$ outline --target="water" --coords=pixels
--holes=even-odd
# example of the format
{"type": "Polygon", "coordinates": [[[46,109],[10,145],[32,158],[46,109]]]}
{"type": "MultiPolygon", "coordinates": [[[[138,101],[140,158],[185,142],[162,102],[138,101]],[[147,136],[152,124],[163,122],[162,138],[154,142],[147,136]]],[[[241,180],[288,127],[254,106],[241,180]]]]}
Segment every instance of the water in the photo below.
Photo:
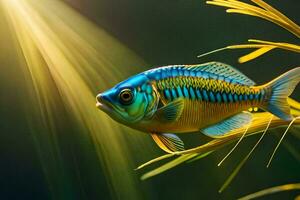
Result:
{"type": "MultiPolygon", "coordinates": [[[[202,1],[123,1],[111,0],[91,1],[67,0],[63,3],[59,1],[15,0],[8,1],[2,0],[0,18],[1,51],[0,55],[1,67],[1,107],[1,171],[0,191],[1,199],[205,199],[235,199],[249,193],[265,188],[282,184],[299,182],[299,137],[289,134],[277,153],[271,167],[266,169],[266,163],[284,129],[276,129],[278,133],[268,134],[232,183],[223,193],[219,194],[219,189],[236,165],[250,150],[259,136],[248,137],[242,143],[220,168],[217,164],[231,148],[224,148],[202,160],[182,165],[150,179],[141,182],[140,177],[155,166],[149,167],[140,171],[133,171],[137,166],[151,159],[163,154],[152,141],[148,135],[129,129],[116,123],[95,108],[95,96],[98,92],[108,88],[129,76],[154,66],[170,64],[192,64],[215,60],[232,64],[259,83],[263,83],[300,64],[299,54],[280,50],[275,50],[255,60],[241,65],[237,63],[237,58],[250,50],[235,50],[222,52],[199,59],[196,55],[227,45],[243,43],[249,38],[253,38],[294,43],[299,45],[299,39],[271,23],[247,16],[225,14],[223,8],[208,6],[202,1]]],[[[285,13],[299,24],[299,1],[290,0],[285,2],[267,1],[285,13]]],[[[208,140],[199,133],[182,137],[191,147],[208,140]]],[[[273,199],[294,198],[300,192],[289,192],[269,197],[273,199]]],[[[298,100],[299,88],[292,96],[298,100]]]]}

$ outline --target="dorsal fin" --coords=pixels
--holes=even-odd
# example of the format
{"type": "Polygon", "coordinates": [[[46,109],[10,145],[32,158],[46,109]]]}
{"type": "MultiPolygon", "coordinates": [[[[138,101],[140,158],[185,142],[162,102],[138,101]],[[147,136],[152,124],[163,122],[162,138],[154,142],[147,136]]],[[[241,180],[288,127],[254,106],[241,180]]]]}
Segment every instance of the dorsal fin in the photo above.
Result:
{"type": "Polygon", "coordinates": [[[241,84],[251,86],[255,85],[255,82],[253,81],[245,75],[238,70],[229,65],[219,62],[210,62],[206,63],[197,65],[187,65],[185,68],[195,72],[200,72],[199,75],[200,76],[205,76],[205,75],[209,76],[209,74],[215,75],[220,76],[222,76],[225,80],[225,82],[227,78],[231,79],[235,82],[241,84]],[[205,74],[205,72],[208,73],[208,74],[205,74]],[[203,72],[203,74],[200,73],[203,72]]]}

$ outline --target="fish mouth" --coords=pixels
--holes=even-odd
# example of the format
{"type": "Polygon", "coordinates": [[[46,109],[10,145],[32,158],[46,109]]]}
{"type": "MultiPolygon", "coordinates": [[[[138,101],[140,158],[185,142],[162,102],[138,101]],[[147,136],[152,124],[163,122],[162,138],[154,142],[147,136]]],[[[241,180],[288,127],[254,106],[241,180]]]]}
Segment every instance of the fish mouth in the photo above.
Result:
{"type": "Polygon", "coordinates": [[[96,98],[96,107],[101,110],[105,112],[109,112],[113,109],[108,105],[110,103],[106,101],[100,96],[102,95],[98,95],[96,98]]]}
{"type": "Polygon", "coordinates": [[[97,101],[96,103],[96,107],[99,109],[104,106],[104,104],[97,101]]]}

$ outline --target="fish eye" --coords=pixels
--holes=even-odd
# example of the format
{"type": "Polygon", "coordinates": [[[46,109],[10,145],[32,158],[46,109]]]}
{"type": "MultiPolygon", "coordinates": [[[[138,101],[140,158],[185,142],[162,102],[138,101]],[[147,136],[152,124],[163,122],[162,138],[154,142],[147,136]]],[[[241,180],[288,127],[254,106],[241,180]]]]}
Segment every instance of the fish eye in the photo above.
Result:
{"type": "Polygon", "coordinates": [[[133,94],[131,90],[129,89],[124,89],[120,92],[119,97],[121,103],[126,105],[127,103],[127,105],[131,103],[133,99],[133,94]]]}

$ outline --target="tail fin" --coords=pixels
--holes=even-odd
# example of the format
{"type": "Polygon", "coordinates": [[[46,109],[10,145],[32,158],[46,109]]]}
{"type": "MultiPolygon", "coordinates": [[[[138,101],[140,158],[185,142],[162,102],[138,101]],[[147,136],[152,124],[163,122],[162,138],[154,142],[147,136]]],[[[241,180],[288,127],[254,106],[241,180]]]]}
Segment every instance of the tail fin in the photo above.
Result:
{"type": "Polygon", "coordinates": [[[266,84],[266,88],[269,88],[271,91],[271,96],[268,103],[265,108],[270,112],[275,115],[284,120],[291,120],[294,118],[293,117],[290,113],[290,107],[287,101],[288,96],[291,94],[300,80],[300,67],[291,70],[283,74],[270,82],[266,84]]]}

